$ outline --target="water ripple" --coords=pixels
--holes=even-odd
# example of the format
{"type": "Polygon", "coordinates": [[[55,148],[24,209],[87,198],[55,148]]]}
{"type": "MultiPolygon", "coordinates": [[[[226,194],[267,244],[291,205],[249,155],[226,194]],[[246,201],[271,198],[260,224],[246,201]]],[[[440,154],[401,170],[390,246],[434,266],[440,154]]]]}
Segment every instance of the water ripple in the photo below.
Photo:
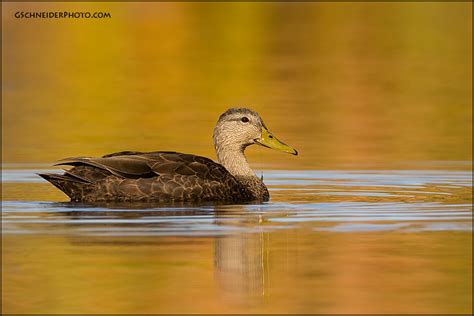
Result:
{"type": "MultiPolygon", "coordinates": [[[[330,232],[334,233],[384,231],[472,231],[472,196],[470,192],[472,181],[471,172],[455,171],[384,170],[380,171],[265,171],[265,181],[269,186],[274,202],[261,204],[225,205],[204,204],[198,205],[178,205],[137,207],[125,204],[115,207],[94,206],[83,204],[30,201],[2,201],[2,225],[4,234],[73,234],[103,236],[203,236],[263,232],[281,229],[308,228],[316,232],[330,232]]],[[[23,188],[45,182],[34,173],[53,171],[51,170],[4,170],[2,180],[4,184],[16,185],[23,188]]]]}

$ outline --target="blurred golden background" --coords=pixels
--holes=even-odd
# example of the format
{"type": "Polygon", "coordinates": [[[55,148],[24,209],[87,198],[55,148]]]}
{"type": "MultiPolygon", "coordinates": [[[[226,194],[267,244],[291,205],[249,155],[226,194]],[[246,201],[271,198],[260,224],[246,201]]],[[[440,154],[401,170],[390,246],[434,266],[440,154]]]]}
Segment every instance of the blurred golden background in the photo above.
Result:
{"type": "Polygon", "coordinates": [[[212,130],[220,113],[231,106],[247,106],[257,110],[277,137],[298,149],[301,155],[296,158],[259,148],[250,148],[250,161],[265,168],[311,169],[336,167],[341,168],[349,164],[375,168],[413,162],[471,160],[472,130],[472,22],[471,3],[221,3],[27,3],[3,3],[3,163],[49,163],[67,156],[98,155],[121,150],[173,150],[213,157],[212,130]],[[111,19],[16,19],[13,14],[18,11],[65,11],[111,12],[111,19]]]}

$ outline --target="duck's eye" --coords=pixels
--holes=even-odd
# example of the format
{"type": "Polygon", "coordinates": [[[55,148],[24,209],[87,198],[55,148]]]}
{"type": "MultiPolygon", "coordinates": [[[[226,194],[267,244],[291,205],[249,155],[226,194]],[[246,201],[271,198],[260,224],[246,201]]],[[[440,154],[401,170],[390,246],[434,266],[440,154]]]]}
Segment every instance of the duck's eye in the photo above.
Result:
{"type": "Polygon", "coordinates": [[[242,116],[241,121],[245,123],[249,122],[249,119],[247,117],[243,117],[242,116]]]}

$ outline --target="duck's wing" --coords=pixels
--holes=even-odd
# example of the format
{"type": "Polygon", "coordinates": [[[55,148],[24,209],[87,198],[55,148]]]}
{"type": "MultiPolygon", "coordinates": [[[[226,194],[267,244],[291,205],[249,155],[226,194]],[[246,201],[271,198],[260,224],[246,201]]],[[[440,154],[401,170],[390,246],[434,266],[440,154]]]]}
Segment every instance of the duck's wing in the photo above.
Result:
{"type": "Polygon", "coordinates": [[[39,174],[44,178],[63,191],[74,201],[171,201],[195,201],[199,200],[220,201],[248,200],[252,198],[251,193],[242,185],[221,165],[205,157],[175,152],[152,152],[146,153],[129,151],[110,154],[99,158],[85,157],[73,157],[62,160],[58,165],[73,166],[62,175],[54,174],[39,174]]]}
{"type": "MultiPolygon", "coordinates": [[[[97,169],[98,173],[95,176],[102,179],[105,174],[110,174],[127,179],[132,179],[156,177],[162,175],[181,175],[190,176],[195,175],[202,179],[213,180],[223,180],[221,178],[232,177],[228,171],[221,165],[207,158],[194,155],[175,152],[147,152],[149,153],[125,151],[106,155],[100,158],[86,157],[72,157],[61,160],[57,165],[67,165],[76,167],[87,166],[91,169],[97,169]]],[[[84,168],[74,168],[68,172],[76,173],[74,169],[81,170],[81,174],[76,174],[94,182],[94,173],[83,174],[84,168]]]]}

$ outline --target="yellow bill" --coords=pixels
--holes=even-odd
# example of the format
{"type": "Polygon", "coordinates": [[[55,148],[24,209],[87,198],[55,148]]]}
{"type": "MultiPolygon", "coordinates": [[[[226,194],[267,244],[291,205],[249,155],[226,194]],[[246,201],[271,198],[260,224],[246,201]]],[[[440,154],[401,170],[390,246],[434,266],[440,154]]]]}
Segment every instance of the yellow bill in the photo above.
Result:
{"type": "Polygon", "coordinates": [[[295,155],[299,154],[298,153],[295,149],[278,140],[275,136],[264,127],[262,127],[262,133],[261,138],[255,140],[256,143],[263,146],[281,151],[295,155]]]}

